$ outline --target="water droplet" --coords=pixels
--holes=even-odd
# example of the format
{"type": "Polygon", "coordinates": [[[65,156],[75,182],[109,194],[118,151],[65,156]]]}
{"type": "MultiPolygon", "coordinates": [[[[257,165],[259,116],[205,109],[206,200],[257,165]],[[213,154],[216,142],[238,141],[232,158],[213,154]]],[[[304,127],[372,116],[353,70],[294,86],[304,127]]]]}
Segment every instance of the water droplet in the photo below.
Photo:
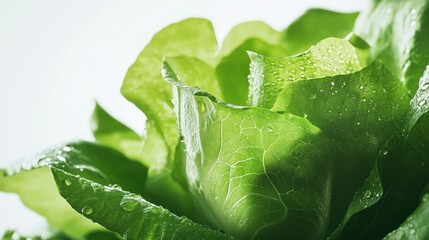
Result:
{"type": "Polygon", "coordinates": [[[44,165],[50,164],[49,163],[51,160],[51,158],[47,157],[49,158],[43,158],[38,161],[38,164],[43,166],[44,165]]]}
{"type": "Polygon", "coordinates": [[[299,67],[300,70],[304,70],[304,67],[302,66],[299,67]]]}
{"type": "Polygon", "coordinates": [[[93,209],[91,207],[85,206],[86,207],[82,208],[81,212],[86,215],[89,215],[93,213],[93,209]]]}
{"type": "Polygon", "coordinates": [[[359,122],[355,123],[358,125],[361,125],[361,123],[359,122]]]}
{"type": "Polygon", "coordinates": [[[388,151],[386,149],[383,153],[383,155],[387,155],[388,153],[388,151]]]}
{"type": "Polygon", "coordinates": [[[362,101],[365,102],[368,100],[365,98],[363,98],[362,101]]]}
{"type": "Polygon", "coordinates": [[[266,129],[268,133],[269,132],[272,133],[273,131],[272,127],[270,126],[269,125],[266,129]]]}
{"type": "Polygon", "coordinates": [[[70,147],[66,146],[64,148],[63,146],[63,151],[68,152],[70,152],[72,149],[70,147]]]}
{"type": "Polygon", "coordinates": [[[422,202],[425,202],[429,200],[429,194],[427,194],[422,197],[422,202]]]}
{"type": "Polygon", "coordinates": [[[124,211],[130,212],[135,210],[139,204],[138,200],[131,198],[125,198],[121,201],[120,206],[124,211]]]}
{"type": "Polygon", "coordinates": [[[333,82],[329,83],[332,85],[330,86],[335,86],[335,83],[333,82]]]}
{"type": "Polygon", "coordinates": [[[415,232],[415,229],[411,229],[410,232],[411,235],[415,234],[416,230],[415,232]]]}
{"type": "Polygon", "coordinates": [[[120,190],[122,190],[121,186],[117,184],[109,184],[108,187],[110,188],[114,188],[120,190]]]}
{"type": "Polygon", "coordinates": [[[417,10],[413,8],[414,9],[411,9],[410,13],[411,15],[415,15],[417,12],[417,10]]]}
{"type": "Polygon", "coordinates": [[[71,186],[72,185],[72,181],[69,179],[65,179],[64,182],[67,187],[71,186]]]}
{"type": "Polygon", "coordinates": [[[364,86],[362,85],[358,88],[361,90],[365,89],[364,88],[364,86]]]}
{"type": "Polygon", "coordinates": [[[57,155],[56,157],[58,160],[63,162],[67,160],[66,159],[65,157],[61,155],[57,155]]]}
{"type": "Polygon", "coordinates": [[[410,22],[410,26],[414,27],[416,25],[416,21],[414,20],[410,22]]]}
{"type": "Polygon", "coordinates": [[[429,82],[425,83],[421,88],[421,90],[427,90],[429,87],[429,82]]]}
{"type": "Polygon", "coordinates": [[[421,106],[425,105],[427,102],[424,98],[423,100],[419,101],[418,105],[421,106]]]}
{"type": "Polygon", "coordinates": [[[380,193],[376,193],[375,196],[378,197],[380,196],[380,193]]]}
{"type": "Polygon", "coordinates": [[[372,191],[368,190],[364,193],[364,195],[366,198],[370,198],[371,196],[371,192],[372,191]]]}

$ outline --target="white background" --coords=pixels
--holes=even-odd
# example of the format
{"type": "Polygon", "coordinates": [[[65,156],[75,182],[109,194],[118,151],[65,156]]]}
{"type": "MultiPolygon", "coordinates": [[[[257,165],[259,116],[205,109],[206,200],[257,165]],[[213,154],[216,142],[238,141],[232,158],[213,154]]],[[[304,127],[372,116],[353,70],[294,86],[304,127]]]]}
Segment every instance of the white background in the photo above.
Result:
{"type": "MultiPolygon", "coordinates": [[[[210,1],[206,0],[153,0],[149,1],[77,0],[70,1],[46,0],[0,0],[0,167],[6,166],[17,159],[39,151],[52,145],[74,139],[91,139],[89,124],[89,120],[95,100],[99,101],[113,115],[133,128],[140,131],[143,127],[143,114],[121,96],[119,91],[122,80],[128,68],[154,33],[170,23],[189,17],[203,17],[212,20],[219,40],[223,38],[231,27],[242,21],[253,20],[263,20],[275,28],[280,30],[310,7],[320,7],[343,11],[354,11],[362,9],[368,4],[364,1],[326,0],[322,1],[308,0],[249,0],[245,1],[225,0],[210,1]]],[[[6,229],[15,228],[25,231],[44,225],[44,220],[21,205],[19,199],[13,195],[0,193],[0,235],[6,229]]]]}

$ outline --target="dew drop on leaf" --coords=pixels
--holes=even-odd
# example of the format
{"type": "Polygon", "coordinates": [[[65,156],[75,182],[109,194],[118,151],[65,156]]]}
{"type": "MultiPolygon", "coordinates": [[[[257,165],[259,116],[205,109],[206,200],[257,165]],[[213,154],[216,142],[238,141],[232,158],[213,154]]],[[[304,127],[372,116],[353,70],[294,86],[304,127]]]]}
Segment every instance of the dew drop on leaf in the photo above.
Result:
{"type": "Polygon", "coordinates": [[[66,146],[64,148],[63,146],[63,151],[68,152],[70,152],[72,149],[70,147],[66,146]]]}
{"type": "Polygon", "coordinates": [[[364,193],[364,195],[366,198],[370,198],[371,196],[371,192],[372,191],[368,190],[364,193]]]}
{"type": "Polygon", "coordinates": [[[81,212],[86,215],[89,215],[93,213],[93,209],[91,207],[85,206],[84,209],[83,207],[81,212]]]}
{"type": "Polygon", "coordinates": [[[65,179],[64,182],[67,187],[71,186],[72,185],[72,181],[69,179],[65,179]]]}
{"type": "Polygon", "coordinates": [[[120,207],[125,211],[130,212],[135,210],[139,204],[139,202],[135,199],[130,198],[126,199],[123,199],[120,204],[120,207]]]}

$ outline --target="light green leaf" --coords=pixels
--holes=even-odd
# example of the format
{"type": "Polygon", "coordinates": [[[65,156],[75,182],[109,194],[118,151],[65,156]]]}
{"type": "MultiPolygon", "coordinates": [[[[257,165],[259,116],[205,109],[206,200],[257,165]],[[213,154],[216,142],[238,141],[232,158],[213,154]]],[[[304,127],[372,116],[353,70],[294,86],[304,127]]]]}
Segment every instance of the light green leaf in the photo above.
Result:
{"type": "Polygon", "coordinates": [[[134,64],[129,69],[123,83],[121,90],[122,94],[144,112],[148,119],[152,123],[148,127],[148,141],[164,142],[168,155],[166,160],[151,154],[148,158],[154,157],[152,160],[157,169],[161,169],[167,166],[171,165],[172,157],[179,138],[175,121],[173,109],[171,102],[172,95],[170,86],[162,80],[161,71],[163,57],[174,57],[184,55],[201,59],[210,64],[214,64],[214,58],[217,47],[216,38],[211,24],[208,20],[200,19],[188,19],[168,26],[156,34],[138,57],[134,64]],[[149,127],[154,129],[149,131],[149,127]]]}
{"type": "Polygon", "coordinates": [[[268,57],[251,52],[248,53],[251,60],[249,81],[250,85],[249,94],[249,105],[267,108],[271,108],[276,100],[278,94],[288,83],[293,81],[320,78],[342,74],[348,74],[359,70],[363,67],[359,61],[356,49],[347,41],[342,39],[328,38],[314,46],[304,53],[299,55],[288,57],[268,57]]]}
{"type": "Polygon", "coordinates": [[[370,44],[371,48],[371,59],[381,59],[392,72],[405,83],[410,91],[414,93],[418,86],[418,81],[429,61],[429,30],[429,2],[426,0],[411,0],[407,1],[385,0],[372,1],[371,7],[365,11],[361,13],[356,23],[355,32],[370,44]]]}
{"type": "Polygon", "coordinates": [[[144,139],[132,130],[114,118],[110,115],[97,103],[96,104],[92,116],[91,120],[91,124],[92,132],[97,142],[98,143],[107,146],[116,150],[124,154],[129,158],[140,161],[142,163],[146,166],[150,166],[151,162],[146,159],[143,151],[143,145],[144,139]]]}
{"type": "Polygon", "coordinates": [[[102,227],[85,218],[73,210],[69,205],[59,194],[51,173],[48,167],[42,167],[35,169],[29,169],[32,166],[28,166],[27,170],[23,170],[19,173],[12,176],[5,176],[6,174],[5,170],[0,170],[0,191],[5,192],[18,194],[23,204],[37,213],[45,217],[50,224],[60,229],[68,235],[76,237],[81,237],[90,232],[103,229],[102,227]]]}
{"type": "Polygon", "coordinates": [[[282,42],[282,36],[281,32],[275,30],[263,22],[257,21],[252,21],[239,24],[232,29],[224,39],[219,55],[219,62],[216,68],[216,74],[220,84],[225,101],[232,104],[241,105],[246,105],[248,93],[248,88],[249,84],[247,78],[249,71],[248,67],[250,62],[245,51],[252,51],[271,56],[285,56],[290,54],[285,49],[282,42]]]}
{"type": "Polygon", "coordinates": [[[323,39],[329,37],[345,38],[348,33],[352,31],[355,18],[357,17],[357,13],[339,13],[327,10],[319,9],[310,9],[283,31],[277,31],[261,21],[254,21],[242,23],[233,28],[228,34],[222,44],[216,69],[216,74],[218,79],[224,96],[223,100],[229,103],[239,105],[246,105],[247,101],[249,84],[247,78],[249,74],[248,66],[250,62],[246,53],[248,51],[256,52],[266,56],[279,57],[288,56],[303,52],[323,39]]]}
{"type": "Polygon", "coordinates": [[[121,89],[122,94],[144,112],[147,117],[146,127],[147,134],[142,151],[144,159],[149,162],[149,177],[147,183],[147,190],[153,201],[163,205],[178,213],[189,211],[192,207],[186,192],[179,183],[172,178],[172,169],[174,165],[175,150],[179,140],[179,136],[173,110],[171,86],[162,80],[161,71],[163,57],[174,57],[183,55],[198,58],[210,65],[214,64],[217,44],[211,23],[207,20],[201,19],[188,19],[166,27],[156,34],[142,52],[128,71],[121,89]],[[159,187],[165,189],[165,191],[159,191],[159,187]]]}
{"type": "Polygon", "coordinates": [[[329,151],[321,152],[317,149],[329,149],[326,145],[330,141],[321,140],[320,130],[305,119],[288,114],[280,114],[264,109],[239,107],[222,103],[210,95],[196,88],[178,82],[176,76],[168,63],[165,63],[163,73],[165,79],[174,85],[174,99],[179,125],[187,151],[186,168],[190,190],[198,206],[211,223],[237,238],[248,239],[283,239],[285,235],[294,238],[319,238],[324,236],[327,223],[330,203],[330,189],[331,179],[329,151]]]}
{"type": "Polygon", "coordinates": [[[298,18],[289,26],[283,31],[283,39],[282,41],[290,54],[297,54],[305,51],[323,39],[331,37],[338,38],[345,38],[353,29],[354,23],[359,13],[343,13],[322,9],[308,9],[302,16],[298,18]]]}
{"type": "MultiPolygon", "coordinates": [[[[49,167],[53,162],[62,167],[66,167],[71,168],[71,172],[82,176],[91,175],[98,181],[104,184],[116,184],[129,191],[142,194],[147,170],[145,167],[136,162],[129,161],[125,156],[111,149],[84,142],[78,142],[61,146],[55,147],[33,158],[27,160],[3,171],[0,177],[0,191],[6,192],[17,193],[26,206],[45,217],[50,224],[67,234],[74,237],[81,237],[93,231],[103,229],[98,225],[93,223],[79,214],[75,212],[59,194],[51,173],[49,167]]],[[[63,182],[62,185],[68,185],[68,182],[63,182]]]]}

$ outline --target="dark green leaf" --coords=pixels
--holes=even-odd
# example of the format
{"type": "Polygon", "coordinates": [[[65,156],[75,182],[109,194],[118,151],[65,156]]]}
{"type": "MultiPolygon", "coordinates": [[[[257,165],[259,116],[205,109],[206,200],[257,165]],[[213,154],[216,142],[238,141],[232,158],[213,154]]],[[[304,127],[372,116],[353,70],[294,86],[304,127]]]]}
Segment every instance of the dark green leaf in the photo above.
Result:
{"type": "Polygon", "coordinates": [[[384,67],[382,63],[376,62],[358,72],[347,75],[341,75],[305,81],[297,81],[287,84],[278,97],[273,109],[279,111],[286,111],[299,116],[305,116],[314,124],[322,129],[331,139],[335,147],[336,156],[333,195],[333,211],[331,215],[331,226],[333,231],[341,220],[356,191],[368,176],[376,158],[386,142],[396,130],[407,110],[409,100],[405,86],[384,67]]]}

